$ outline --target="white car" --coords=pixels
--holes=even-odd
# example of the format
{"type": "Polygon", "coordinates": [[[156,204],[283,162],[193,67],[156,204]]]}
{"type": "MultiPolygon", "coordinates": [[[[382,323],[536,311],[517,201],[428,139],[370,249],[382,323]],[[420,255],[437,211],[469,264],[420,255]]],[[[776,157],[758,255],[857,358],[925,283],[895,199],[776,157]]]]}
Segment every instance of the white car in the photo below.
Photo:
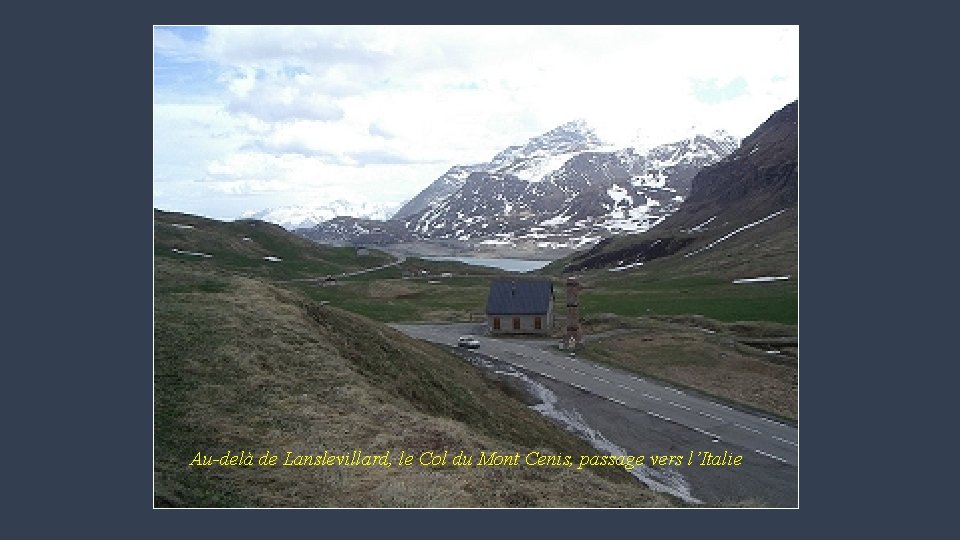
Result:
{"type": "Polygon", "coordinates": [[[467,335],[469,336],[460,336],[458,340],[458,347],[463,347],[476,349],[480,347],[480,343],[475,337],[467,335]]]}

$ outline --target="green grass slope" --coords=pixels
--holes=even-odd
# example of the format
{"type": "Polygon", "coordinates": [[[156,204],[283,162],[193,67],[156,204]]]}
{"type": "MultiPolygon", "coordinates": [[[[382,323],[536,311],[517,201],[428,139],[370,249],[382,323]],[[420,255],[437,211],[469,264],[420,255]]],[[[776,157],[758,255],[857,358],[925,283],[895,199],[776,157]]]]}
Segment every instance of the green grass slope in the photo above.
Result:
{"type": "MultiPolygon", "coordinates": [[[[669,506],[676,503],[647,489],[621,469],[576,470],[563,467],[263,467],[190,467],[197,452],[217,458],[228,451],[279,454],[281,465],[286,451],[296,454],[348,453],[358,449],[370,454],[435,451],[476,455],[484,451],[581,455],[598,453],[584,442],[534,412],[502,386],[444,349],[411,339],[375,321],[311,299],[293,284],[274,281],[382,263],[385,257],[374,255],[367,261],[350,250],[328,249],[309,244],[298,250],[293,235],[258,222],[219,223],[183,215],[159,214],[156,225],[154,378],[155,466],[155,505],[179,507],[388,507],[669,506]],[[257,261],[269,254],[301,265],[287,272],[257,261]],[[210,254],[210,258],[177,254],[171,248],[210,254]]],[[[377,286],[377,281],[360,282],[356,286],[377,286]]]]}
{"type": "Polygon", "coordinates": [[[191,262],[209,269],[218,269],[248,275],[283,280],[319,277],[383,265],[394,260],[388,254],[371,249],[367,255],[358,255],[355,248],[322,246],[290,233],[278,225],[252,220],[240,220],[232,222],[223,222],[190,215],[154,210],[154,254],[156,258],[191,262]],[[280,258],[279,262],[268,260],[264,257],[280,258]],[[199,253],[211,256],[194,255],[199,253]]]}

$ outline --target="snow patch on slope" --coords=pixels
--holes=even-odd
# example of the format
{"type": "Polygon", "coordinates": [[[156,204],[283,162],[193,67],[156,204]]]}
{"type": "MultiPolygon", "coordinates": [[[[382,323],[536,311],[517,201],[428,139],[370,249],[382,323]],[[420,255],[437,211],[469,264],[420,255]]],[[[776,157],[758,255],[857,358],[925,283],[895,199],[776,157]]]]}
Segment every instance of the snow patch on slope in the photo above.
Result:
{"type": "Polygon", "coordinates": [[[690,229],[690,232],[700,232],[703,228],[704,227],[713,221],[717,216],[715,215],[710,218],[702,223],[690,229]]]}
{"type": "Polygon", "coordinates": [[[616,184],[614,184],[611,188],[607,190],[607,194],[614,202],[617,207],[623,201],[627,201],[631,207],[633,204],[633,198],[626,189],[616,184]]]}
{"type": "Polygon", "coordinates": [[[571,219],[570,215],[561,214],[552,218],[540,222],[539,225],[546,226],[553,226],[562,225],[566,223],[571,219]]]}
{"type": "Polygon", "coordinates": [[[636,267],[642,266],[645,263],[641,262],[638,262],[630,264],[616,267],[608,269],[608,271],[613,272],[617,272],[636,267]]]}
{"type": "Polygon", "coordinates": [[[213,256],[210,254],[199,252],[193,252],[181,250],[178,248],[172,248],[171,251],[175,253],[192,256],[196,256],[200,257],[209,258],[213,256]]]}
{"type": "Polygon", "coordinates": [[[496,170],[496,172],[507,173],[512,174],[518,178],[530,182],[540,182],[548,175],[557,171],[572,157],[577,153],[562,153],[564,154],[539,156],[524,160],[515,165],[496,170]]]}
{"type": "Polygon", "coordinates": [[[709,249],[713,247],[717,244],[743,231],[758,225],[783,213],[787,209],[784,209],[773,213],[759,220],[743,226],[712,242],[706,246],[690,253],[685,254],[684,257],[688,257],[709,249]]]}
{"type": "Polygon", "coordinates": [[[735,284],[751,283],[760,282],[767,282],[785,280],[787,280],[791,277],[789,276],[765,276],[750,278],[742,278],[733,280],[732,283],[735,284]]]}

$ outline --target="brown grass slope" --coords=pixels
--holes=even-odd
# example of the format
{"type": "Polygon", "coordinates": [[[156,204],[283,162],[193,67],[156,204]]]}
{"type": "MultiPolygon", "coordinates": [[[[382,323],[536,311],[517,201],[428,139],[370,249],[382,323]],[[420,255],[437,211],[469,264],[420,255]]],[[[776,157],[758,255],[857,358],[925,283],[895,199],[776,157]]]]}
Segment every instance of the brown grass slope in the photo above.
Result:
{"type": "Polygon", "coordinates": [[[358,449],[368,453],[442,451],[522,453],[538,448],[548,454],[594,454],[584,442],[544,419],[451,353],[406,337],[369,319],[310,301],[303,296],[256,279],[213,270],[193,261],[157,258],[155,272],[155,505],[185,507],[382,507],[671,506],[674,502],[648,490],[620,469],[602,469],[466,467],[189,467],[197,452],[215,457],[244,450],[259,455],[266,451],[299,454],[345,453],[358,449]]]}
{"type": "Polygon", "coordinates": [[[798,378],[795,331],[794,326],[771,323],[722,323],[701,317],[646,317],[627,321],[634,330],[614,332],[609,336],[589,342],[583,352],[584,356],[600,362],[697,391],[746,408],[774,415],[785,421],[796,422],[798,412],[798,378]],[[778,354],[768,354],[771,349],[777,350],[778,354]]]}

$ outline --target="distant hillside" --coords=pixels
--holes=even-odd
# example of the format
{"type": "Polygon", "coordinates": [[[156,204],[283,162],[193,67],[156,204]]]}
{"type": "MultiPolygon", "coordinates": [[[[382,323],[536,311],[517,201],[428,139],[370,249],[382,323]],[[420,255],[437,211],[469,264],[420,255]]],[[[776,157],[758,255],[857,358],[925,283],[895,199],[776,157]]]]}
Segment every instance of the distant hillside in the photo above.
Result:
{"type": "Polygon", "coordinates": [[[254,220],[240,220],[232,222],[223,222],[191,215],[155,210],[154,215],[154,257],[202,264],[206,267],[233,271],[247,275],[266,276],[281,279],[305,278],[336,274],[382,265],[391,261],[393,257],[375,250],[368,250],[361,256],[355,248],[322,246],[293,234],[278,225],[254,220]]]}
{"type": "Polygon", "coordinates": [[[375,220],[385,220],[389,218],[396,206],[387,204],[376,204],[365,202],[354,202],[342,200],[335,200],[321,204],[277,207],[244,214],[243,218],[255,219],[278,224],[289,230],[313,227],[328,220],[341,216],[375,220]]]}
{"type": "Polygon", "coordinates": [[[670,262],[662,261],[660,265],[670,264],[692,269],[732,272],[777,272],[787,275],[796,275],[796,250],[798,174],[798,102],[793,102],[775,113],[742,142],[741,147],[716,164],[705,167],[693,178],[690,195],[671,216],[645,234],[606,239],[590,250],[559,261],[553,265],[552,271],[574,272],[595,269],[630,270],[670,256],[670,262]]]}
{"type": "Polygon", "coordinates": [[[405,228],[402,222],[391,220],[384,221],[341,216],[329,220],[308,228],[302,228],[294,231],[299,235],[319,243],[337,246],[352,245],[377,246],[408,242],[415,240],[415,236],[405,228]]]}

